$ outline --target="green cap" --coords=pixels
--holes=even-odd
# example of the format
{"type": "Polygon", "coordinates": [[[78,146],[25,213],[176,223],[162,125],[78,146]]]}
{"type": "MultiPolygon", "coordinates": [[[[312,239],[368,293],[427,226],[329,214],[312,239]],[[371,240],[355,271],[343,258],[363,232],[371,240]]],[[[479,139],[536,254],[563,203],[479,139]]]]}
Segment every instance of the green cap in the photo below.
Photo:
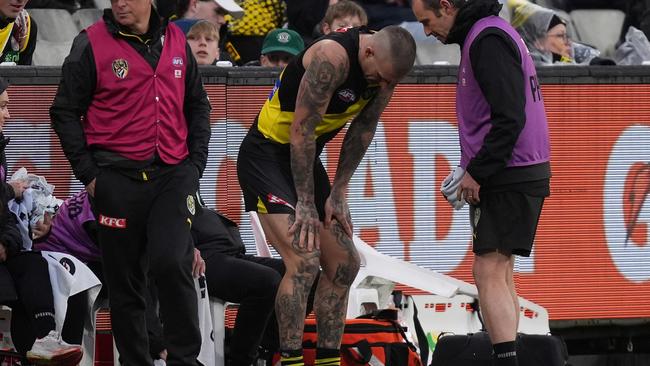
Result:
{"type": "Polygon", "coordinates": [[[267,34],[264,40],[261,52],[261,54],[266,54],[279,51],[288,53],[292,55],[296,55],[304,49],[304,43],[302,37],[295,31],[288,29],[274,29],[267,34]]]}

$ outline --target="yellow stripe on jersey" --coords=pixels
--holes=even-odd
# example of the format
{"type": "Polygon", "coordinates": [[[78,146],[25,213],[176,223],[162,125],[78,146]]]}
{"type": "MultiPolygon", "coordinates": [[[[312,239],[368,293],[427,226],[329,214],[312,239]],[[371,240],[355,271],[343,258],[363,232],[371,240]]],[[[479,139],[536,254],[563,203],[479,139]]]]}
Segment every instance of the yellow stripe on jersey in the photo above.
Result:
{"type": "Polygon", "coordinates": [[[5,28],[1,29],[0,30],[0,45],[3,47],[0,49],[0,53],[4,49],[6,45],[9,41],[9,38],[13,29],[14,24],[13,22],[8,24],[5,28]]]}
{"type": "Polygon", "coordinates": [[[258,197],[257,206],[257,211],[258,213],[267,214],[268,212],[267,207],[266,209],[264,202],[260,199],[262,198],[258,197]]]}
{"type": "MultiPolygon", "coordinates": [[[[279,91],[275,90],[271,99],[267,99],[259,114],[258,123],[258,129],[266,138],[279,143],[286,144],[290,142],[290,127],[294,118],[294,111],[282,111],[279,96],[279,91]]],[[[351,105],[344,112],[335,114],[325,114],[320,122],[315,129],[315,139],[322,135],[339,129],[360,112],[370,99],[367,99],[359,97],[357,102],[351,105]]]]}

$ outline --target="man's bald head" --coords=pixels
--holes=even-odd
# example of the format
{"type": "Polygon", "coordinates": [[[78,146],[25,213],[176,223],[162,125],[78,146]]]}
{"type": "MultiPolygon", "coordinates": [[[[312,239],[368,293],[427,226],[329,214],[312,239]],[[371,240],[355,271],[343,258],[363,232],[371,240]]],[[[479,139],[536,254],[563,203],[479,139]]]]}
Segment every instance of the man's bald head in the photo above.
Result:
{"type": "Polygon", "coordinates": [[[414,63],[416,54],[416,44],[411,34],[406,30],[398,26],[388,26],[373,35],[373,42],[375,46],[380,53],[379,57],[384,57],[392,63],[394,74],[400,78],[406,75],[411,69],[414,63]]]}

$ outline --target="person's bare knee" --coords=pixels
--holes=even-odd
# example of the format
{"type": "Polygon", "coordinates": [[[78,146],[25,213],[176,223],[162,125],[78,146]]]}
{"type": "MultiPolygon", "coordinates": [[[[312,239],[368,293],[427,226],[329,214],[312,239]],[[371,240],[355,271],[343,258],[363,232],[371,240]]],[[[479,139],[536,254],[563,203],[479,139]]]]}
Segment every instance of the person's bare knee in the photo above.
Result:
{"type": "Polygon", "coordinates": [[[358,255],[356,252],[344,260],[334,263],[327,264],[327,268],[324,268],[324,274],[331,283],[338,287],[349,287],[353,283],[360,268],[360,260],[358,255]]]}
{"type": "Polygon", "coordinates": [[[302,252],[300,253],[291,253],[294,255],[283,258],[284,263],[286,268],[285,277],[294,279],[294,283],[299,282],[305,285],[307,290],[308,291],[320,270],[319,259],[319,252],[302,252]]]}
{"type": "Polygon", "coordinates": [[[321,255],[321,264],[323,268],[323,274],[334,285],[340,287],[349,287],[355,279],[360,267],[360,258],[353,241],[343,230],[337,222],[332,227],[329,232],[325,232],[322,236],[321,255]]]}
{"type": "Polygon", "coordinates": [[[506,281],[506,276],[511,265],[510,262],[511,255],[507,253],[496,251],[480,254],[475,256],[472,269],[475,282],[478,287],[482,287],[486,283],[497,281],[506,281]]]}

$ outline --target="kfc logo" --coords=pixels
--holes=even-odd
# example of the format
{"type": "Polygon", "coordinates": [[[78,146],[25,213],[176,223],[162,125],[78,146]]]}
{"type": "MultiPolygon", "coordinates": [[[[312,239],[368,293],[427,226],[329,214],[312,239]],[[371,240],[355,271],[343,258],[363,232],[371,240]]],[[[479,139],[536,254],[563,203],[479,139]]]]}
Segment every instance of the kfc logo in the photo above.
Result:
{"type": "Polygon", "coordinates": [[[125,229],[127,227],[126,224],[126,218],[118,218],[108,217],[100,214],[99,219],[99,224],[104,226],[121,229],[125,229]]]}

